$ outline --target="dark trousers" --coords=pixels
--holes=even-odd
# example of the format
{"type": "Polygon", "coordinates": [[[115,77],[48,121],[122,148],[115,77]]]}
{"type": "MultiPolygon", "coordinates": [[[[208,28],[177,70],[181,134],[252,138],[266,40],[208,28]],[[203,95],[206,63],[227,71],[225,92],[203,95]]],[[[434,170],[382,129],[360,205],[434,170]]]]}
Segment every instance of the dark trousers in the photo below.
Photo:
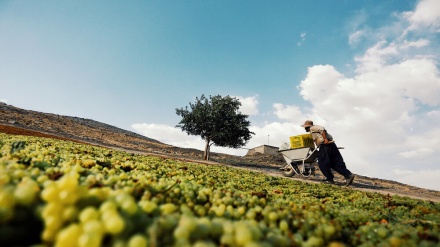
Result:
{"type": "Polygon", "coordinates": [[[331,144],[324,145],[324,144],[320,145],[318,157],[318,165],[321,171],[325,177],[329,180],[333,181],[334,177],[331,171],[331,168],[337,172],[342,175],[346,178],[350,177],[351,173],[346,167],[345,163],[342,156],[339,151],[335,143],[329,143],[331,144]]]}

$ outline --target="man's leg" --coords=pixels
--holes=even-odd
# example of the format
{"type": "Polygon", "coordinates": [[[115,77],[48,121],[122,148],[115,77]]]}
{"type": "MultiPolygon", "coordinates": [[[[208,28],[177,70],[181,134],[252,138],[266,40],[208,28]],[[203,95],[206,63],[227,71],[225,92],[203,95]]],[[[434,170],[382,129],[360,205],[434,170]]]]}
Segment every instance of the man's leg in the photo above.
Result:
{"type": "Polygon", "coordinates": [[[319,150],[318,157],[318,165],[321,171],[326,178],[327,181],[333,181],[334,177],[334,176],[331,171],[330,164],[330,158],[328,150],[328,145],[321,145],[319,150]]]}
{"type": "Polygon", "coordinates": [[[339,151],[335,143],[333,143],[329,145],[331,149],[331,151],[329,151],[329,154],[332,166],[330,167],[332,168],[337,172],[345,177],[347,181],[346,184],[347,186],[351,184],[353,182],[354,176],[347,168],[344,161],[342,156],[339,151]]]}
{"type": "Polygon", "coordinates": [[[332,168],[337,172],[347,178],[351,175],[351,172],[347,169],[344,161],[342,156],[339,151],[335,143],[330,143],[332,144],[328,144],[327,146],[329,150],[328,151],[330,163],[332,164],[331,167],[332,168]]]}

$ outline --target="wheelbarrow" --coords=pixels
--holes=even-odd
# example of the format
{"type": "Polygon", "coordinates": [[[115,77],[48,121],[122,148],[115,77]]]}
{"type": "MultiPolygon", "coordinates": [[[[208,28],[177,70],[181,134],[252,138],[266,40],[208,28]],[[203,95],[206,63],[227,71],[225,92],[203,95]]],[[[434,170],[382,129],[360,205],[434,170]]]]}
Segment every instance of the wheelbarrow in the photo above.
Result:
{"type": "Polygon", "coordinates": [[[310,177],[311,175],[315,175],[315,167],[318,163],[318,149],[313,148],[309,147],[302,147],[304,148],[299,148],[280,150],[279,151],[283,156],[287,164],[279,169],[282,171],[283,175],[287,177],[291,177],[296,174],[301,175],[305,177],[310,177]]]}
{"type": "MultiPolygon", "coordinates": [[[[281,150],[277,151],[282,154],[287,164],[280,169],[285,177],[291,177],[296,174],[301,175],[306,177],[310,177],[311,175],[315,175],[315,166],[318,165],[318,157],[319,149],[310,147],[304,147],[300,148],[297,148],[281,150]]],[[[344,147],[338,147],[338,149],[344,149],[344,147]]]]}

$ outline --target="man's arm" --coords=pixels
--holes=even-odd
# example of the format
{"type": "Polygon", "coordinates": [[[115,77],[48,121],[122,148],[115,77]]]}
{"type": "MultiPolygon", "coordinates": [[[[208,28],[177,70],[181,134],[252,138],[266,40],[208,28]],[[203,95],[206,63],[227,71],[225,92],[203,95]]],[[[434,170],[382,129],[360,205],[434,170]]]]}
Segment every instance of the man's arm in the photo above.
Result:
{"type": "Polygon", "coordinates": [[[328,144],[329,142],[328,138],[327,140],[327,135],[326,130],[323,130],[321,134],[323,138],[324,139],[323,144],[328,144]]]}

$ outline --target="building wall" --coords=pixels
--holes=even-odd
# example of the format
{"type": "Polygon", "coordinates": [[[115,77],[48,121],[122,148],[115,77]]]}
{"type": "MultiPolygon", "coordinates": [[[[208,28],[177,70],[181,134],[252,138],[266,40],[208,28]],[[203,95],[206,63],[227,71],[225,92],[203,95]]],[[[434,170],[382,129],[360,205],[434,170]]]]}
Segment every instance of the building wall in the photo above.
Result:
{"type": "Polygon", "coordinates": [[[266,145],[262,145],[249,150],[247,154],[245,155],[251,155],[256,153],[269,154],[276,155],[278,150],[278,147],[275,147],[266,145]]]}

